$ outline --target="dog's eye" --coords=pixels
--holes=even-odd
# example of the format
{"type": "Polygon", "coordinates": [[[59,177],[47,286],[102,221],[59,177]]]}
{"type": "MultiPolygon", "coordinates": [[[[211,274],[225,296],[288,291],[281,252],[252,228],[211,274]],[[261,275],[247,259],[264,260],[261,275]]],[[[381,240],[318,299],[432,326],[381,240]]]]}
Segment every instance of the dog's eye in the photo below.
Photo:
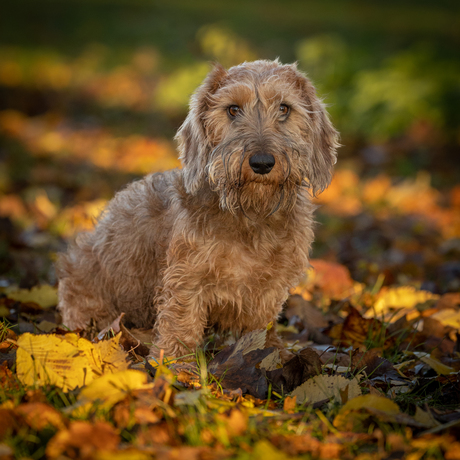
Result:
{"type": "Polygon", "coordinates": [[[228,107],[227,111],[229,115],[231,118],[235,118],[240,111],[241,110],[239,106],[235,105],[231,105],[233,106],[228,107]]]}
{"type": "Polygon", "coordinates": [[[290,108],[289,106],[285,104],[281,104],[279,108],[280,114],[282,117],[286,117],[288,116],[290,112],[290,108]]]}

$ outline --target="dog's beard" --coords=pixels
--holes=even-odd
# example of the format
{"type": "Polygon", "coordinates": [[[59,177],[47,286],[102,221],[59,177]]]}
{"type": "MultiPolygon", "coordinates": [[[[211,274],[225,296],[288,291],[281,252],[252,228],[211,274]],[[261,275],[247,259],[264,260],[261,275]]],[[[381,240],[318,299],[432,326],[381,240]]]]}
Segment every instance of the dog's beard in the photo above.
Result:
{"type": "Polygon", "coordinates": [[[212,190],[219,194],[221,208],[235,214],[241,213],[253,221],[266,218],[280,210],[289,211],[294,206],[299,189],[303,182],[303,176],[301,172],[294,168],[287,152],[276,156],[279,163],[277,174],[271,173],[254,177],[250,180],[246,178],[242,168],[247,167],[248,149],[244,147],[230,150],[223,145],[216,148],[212,153],[212,158],[207,169],[207,177],[212,190]]]}

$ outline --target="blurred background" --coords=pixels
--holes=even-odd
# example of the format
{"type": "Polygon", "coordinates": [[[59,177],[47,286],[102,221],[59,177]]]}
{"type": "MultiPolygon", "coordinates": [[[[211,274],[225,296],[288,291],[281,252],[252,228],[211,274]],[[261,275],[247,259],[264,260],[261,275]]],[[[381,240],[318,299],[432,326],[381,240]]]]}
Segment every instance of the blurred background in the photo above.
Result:
{"type": "Polygon", "coordinates": [[[105,202],[126,183],[148,173],[179,166],[172,138],[186,115],[190,95],[206,75],[213,60],[229,67],[247,60],[280,58],[283,63],[296,62],[310,77],[327,104],[333,121],[341,133],[343,145],[332,185],[319,198],[318,227],[313,256],[346,265],[355,280],[369,284],[412,284],[438,293],[460,289],[460,279],[460,3],[451,1],[399,0],[374,1],[306,0],[261,1],[171,0],[164,2],[149,0],[18,0],[3,3],[0,19],[0,284],[5,286],[13,282],[27,288],[41,282],[56,283],[51,261],[75,232],[90,228],[105,202]]]}

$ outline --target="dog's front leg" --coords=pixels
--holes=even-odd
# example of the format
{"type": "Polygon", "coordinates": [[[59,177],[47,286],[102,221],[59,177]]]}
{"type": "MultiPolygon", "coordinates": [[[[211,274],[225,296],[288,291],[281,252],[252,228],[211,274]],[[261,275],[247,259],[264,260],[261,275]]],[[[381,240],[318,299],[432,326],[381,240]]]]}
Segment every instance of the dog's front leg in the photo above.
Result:
{"type": "Polygon", "coordinates": [[[149,353],[153,356],[159,356],[160,350],[164,349],[164,355],[178,357],[194,353],[197,347],[202,344],[207,323],[207,309],[201,294],[202,287],[194,285],[192,276],[182,276],[180,281],[171,282],[166,284],[157,300],[157,315],[154,327],[154,342],[149,353]]]}

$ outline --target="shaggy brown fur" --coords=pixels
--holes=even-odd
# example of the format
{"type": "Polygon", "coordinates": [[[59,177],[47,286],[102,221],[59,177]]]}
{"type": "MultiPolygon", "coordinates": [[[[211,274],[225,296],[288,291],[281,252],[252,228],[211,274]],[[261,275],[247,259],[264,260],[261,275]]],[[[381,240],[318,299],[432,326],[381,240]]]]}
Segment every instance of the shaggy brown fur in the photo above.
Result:
{"type": "MultiPolygon", "coordinates": [[[[92,319],[102,329],[121,313],[136,327],[153,326],[154,338],[153,354],[164,348],[166,355],[180,356],[201,345],[208,327],[239,332],[262,328],[277,319],[290,287],[294,286],[308,264],[308,254],[313,237],[311,196],[329,185],[339,138],[310,81],[292,65],[282,65],[276,61],[257,61],[239,65],[228,70],[216,65],[191,100],[190,111],[177,136],[183,169],[153,174],[133,183],[114,197],[101,217],[94,231],[80,236],[58,262],[60,306],[64,324],[71,328],[86,328],[92,319]],[[264,161],[274,158],[271,171],[256,172],[249,162],[261,157],[264,161]]],[[[268,339],[272,345],[283,347],[275,332],[268,339]]]]}

